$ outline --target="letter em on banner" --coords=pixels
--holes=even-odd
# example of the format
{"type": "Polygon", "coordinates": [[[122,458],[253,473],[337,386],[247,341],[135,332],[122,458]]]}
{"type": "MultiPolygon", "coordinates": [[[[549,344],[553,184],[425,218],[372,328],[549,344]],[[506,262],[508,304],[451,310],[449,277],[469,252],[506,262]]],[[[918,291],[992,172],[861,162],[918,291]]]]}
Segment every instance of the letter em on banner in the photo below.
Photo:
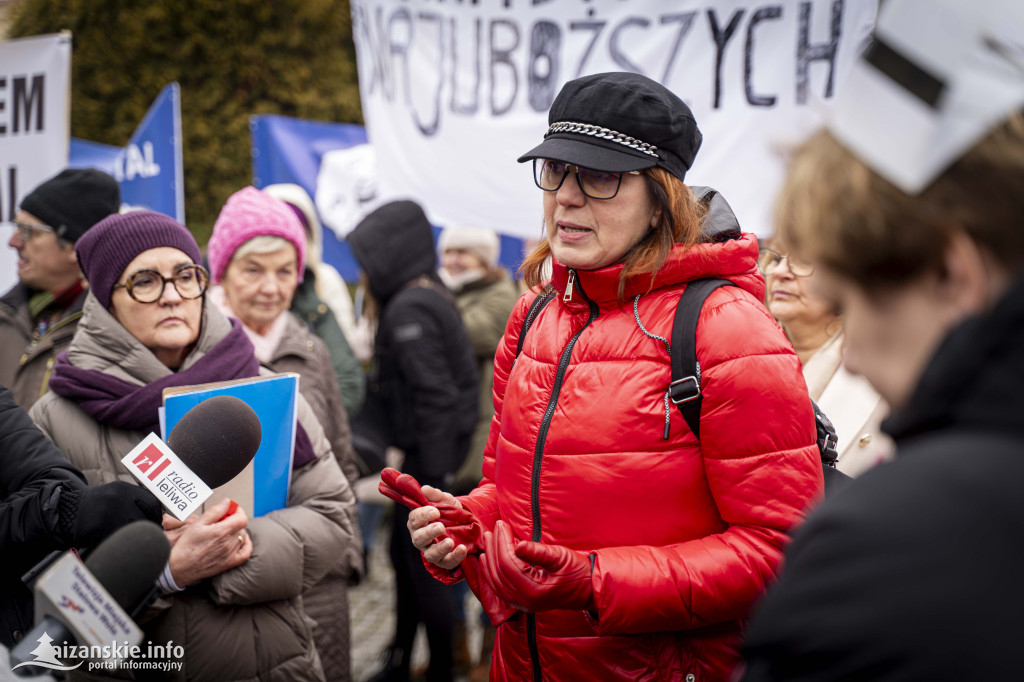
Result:
{"type": "Polygon", "coordinates": [[[66,166],[68,157],[71,38],[70,32],[0,42],[0,227],[4,246],[0,252],[0,292],[5,291],[17,281],[16,252],[5,245],[13,229],[11,224],[21,199],[36,186],[59,172],[66,166]]]}

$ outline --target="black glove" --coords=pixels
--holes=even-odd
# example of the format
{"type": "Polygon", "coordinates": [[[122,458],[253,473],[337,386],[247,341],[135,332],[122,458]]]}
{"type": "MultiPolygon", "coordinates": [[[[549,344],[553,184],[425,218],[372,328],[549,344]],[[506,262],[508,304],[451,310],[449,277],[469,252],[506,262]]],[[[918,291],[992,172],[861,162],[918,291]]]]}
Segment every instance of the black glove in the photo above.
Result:
{"type": "Polygon", "coordinates": [[[63,488],[60,493],[58,505],[59,511],[58,525],[63,537],[70,545],[78,547],[93,547],[120,527],[137,520],[147,520],[160,524],[162,519],[162,506],[155,496],[143,487],[123,481],[116,481],[111,483],[74,490],[63,488]]]}

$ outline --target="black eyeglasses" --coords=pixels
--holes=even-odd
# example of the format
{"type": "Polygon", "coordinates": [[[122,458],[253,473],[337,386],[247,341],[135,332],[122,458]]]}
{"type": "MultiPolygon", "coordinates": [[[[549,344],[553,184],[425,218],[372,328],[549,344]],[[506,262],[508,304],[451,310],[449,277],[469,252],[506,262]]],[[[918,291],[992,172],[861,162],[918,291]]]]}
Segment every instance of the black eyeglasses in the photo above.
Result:
{"type": "Polygon", "coordinates": [[[613,199],[617,194],[621,185],[621,179],[624,174],[640,175],[640,171],[616,172],[608,172],[589,169],[559,161],[539,158],[534,160],[534,177],[536,185],[544,191],[553,192],[559,190],[568,174],[572,171],[581,190],[588,197],[601,200],[613,199]]]}
{"type": "Polygon", "coordinates": [[[773,273],[776,267],[784,260],[787,262],[788,268],[793,275],[797,277],[806,277],[812,275],[814,271],[813,264],[801,261],[788,254],[781,254],[771,249],[765,248],[759,249],[759,256],[758,263],[763,275],[767,276],[773,273]]]}
{"type": "Polygon", "coordinates": [[[171,282],[179,295],[184,299],[189,300],[199,298],[206,290],[209,280],[209,275],[203,267],[198,265],[187,265],[179,268],[170,278],[166,278],[156,270],[148,269],[140,270],[132,274],[126,282],[115,285],[113,289],[124,288],[133,299],[141,303],[152,303],[158,301],[163,295],[166,283],[171,282]]]}

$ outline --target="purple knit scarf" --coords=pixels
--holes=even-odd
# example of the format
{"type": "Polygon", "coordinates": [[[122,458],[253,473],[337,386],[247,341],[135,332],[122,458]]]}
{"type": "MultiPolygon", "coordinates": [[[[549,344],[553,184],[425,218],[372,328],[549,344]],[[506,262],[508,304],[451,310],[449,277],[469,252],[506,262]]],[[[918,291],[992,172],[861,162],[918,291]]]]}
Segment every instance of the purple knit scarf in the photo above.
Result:
{"type": "MultiPolygon", "coordinates": [[[[163,403],[164,388],[185,386],[252,377],[259,375],[259,364],[253,353],[253,346],[238,321],[232,320],[232,330],[207,353],[188,368],[158,379],[144,386],[137,386],[98,370],[89,370],[76,367],[69,362],[66,352],[59,354],[49,385],[53,392],[75,402],[83,411],[99,423],[123,430],[159,431],[158,409],[163,403]]],[[[298,425],[292,466],[300,467],[316,459],[310,439],[302,426],[298,425]]]]}

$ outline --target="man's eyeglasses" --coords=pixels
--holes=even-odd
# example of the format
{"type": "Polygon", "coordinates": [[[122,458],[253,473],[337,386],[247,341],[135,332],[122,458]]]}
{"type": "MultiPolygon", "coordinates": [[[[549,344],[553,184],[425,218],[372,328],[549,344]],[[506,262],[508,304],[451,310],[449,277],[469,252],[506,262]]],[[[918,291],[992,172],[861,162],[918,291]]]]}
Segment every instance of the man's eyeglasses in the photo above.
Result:
{"type": "Polygon", "coordinates": [[[791,274],[797,277],[807,277],[814,273],[814,268],[813,264],[798,260],[788,254],[781,254],[771,249],[765,248],[760,248],[758,263],[763,275],[767,276],[773,273],[776,267],[785,259],[791,274]]]}
{"type": "Polygon", "coordinates": [[[37,234],[46,233],[55,233],[55,231],[51,226],[40,224],[31,224],[18,221],[15,221],[14,224],[23,242],[31,241],[37,234]]]}
{"type": "Polygon", "coordinates": [[[199,298],[206,290],[209,280],[209,275],[203,267],[198,265],[188,265],[180,268],[169,278],[164,277],[159,271],[148,269],[140,270],[132,274],[127,282],[115,285],[113,289],[124,288],[133,299],[141,303],[152,303],[158,301],[163,295],[166,283],[171,282],[178,293],[182,298],[187,300],[199,298]]]}
{"type": "Polygon", "coordinates": [[[539,188],[545,191],[552,192],[559,190],[569,173],[573,172],[581,191],[587,196],[594,199],[605,200],[614,198],[617,194],[621,185],[621,179],[624,174],[640,175],[640,171],[616,172],[608,172],[589,169],[559,161],[547,159],[534,159],[534,176],[535,182],[539,188]]]}

